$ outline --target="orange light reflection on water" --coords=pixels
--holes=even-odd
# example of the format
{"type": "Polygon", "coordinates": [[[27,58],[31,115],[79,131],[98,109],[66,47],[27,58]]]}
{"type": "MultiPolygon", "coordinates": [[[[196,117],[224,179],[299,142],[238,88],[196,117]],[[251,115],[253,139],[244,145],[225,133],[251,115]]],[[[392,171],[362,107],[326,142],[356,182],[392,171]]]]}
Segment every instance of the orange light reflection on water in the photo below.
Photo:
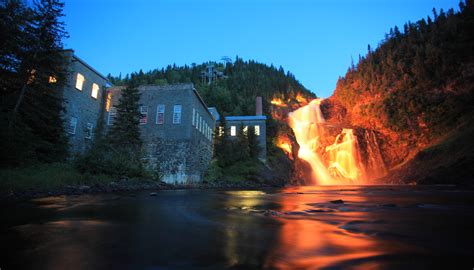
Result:
{"type": "MultiPolygon", "coordinates": [[[[318,200],[326,201],[324,197],[319,197],[315,194],[298,194],[302,188],[291,188],[286,190],[289,194],[281,197],[280,203],[282,207],[281,212],[287,213],[277,218],[282,224],[277,247],[271,253],[266,262],[266,267],[281,269],[316,269],[343,264],[351,260],[368,258],[385,253],[380,247],[380,243],[368,235],[352,233],[340,228],[342,224],[355,220],[367,219],[368,213],[364,212],[337,212],[317,213],[317,215],[291,214],[291,212],[300,213],[309,208],[308,204],[313,203],[318,200]]],[[[380,265],[374,264],[361,264],[362,269],[378,269],[380,265]]],[[[357,202],[364,202],[365,198],[353,194],[350,199],[357,202]]]]}

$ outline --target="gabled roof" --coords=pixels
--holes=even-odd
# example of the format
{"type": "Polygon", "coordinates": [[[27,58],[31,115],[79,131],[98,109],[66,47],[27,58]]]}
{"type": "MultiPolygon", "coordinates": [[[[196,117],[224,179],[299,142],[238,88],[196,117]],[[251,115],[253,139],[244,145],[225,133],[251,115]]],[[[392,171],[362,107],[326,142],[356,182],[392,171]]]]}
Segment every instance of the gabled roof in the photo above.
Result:
{"type": "Polygon", "coordinates": [[[227,116],[224,118],[228,121],[241,121],[258,120],[266,120],[267,118],[268,117],[261,115],[263,116],[227,116]]]}
{"type": "Polygon", "coordinates": [[[112,84],[108,79],[107,77],[103,75],[94,68],[87,63],[76,55],[75,53],[74,55],[74,50],[70,49],[63,50],[71,53],[72,57],[73,58],[77,61],[79,62],[90,70],[95,73],[100,77],[106,81],[108,85],[106,86],[108,87],[112,86],[112,84]]]}

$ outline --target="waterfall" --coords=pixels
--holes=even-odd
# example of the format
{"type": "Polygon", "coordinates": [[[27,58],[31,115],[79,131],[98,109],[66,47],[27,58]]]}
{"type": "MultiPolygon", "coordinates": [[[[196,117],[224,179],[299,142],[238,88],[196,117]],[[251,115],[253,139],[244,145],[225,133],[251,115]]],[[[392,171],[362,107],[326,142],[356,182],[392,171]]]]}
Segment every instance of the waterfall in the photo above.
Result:
{"type": "Polygon", "coordinates": [[[289,114],[289,124],[293,131],[300,148],[299,147],[298,157],[306,162],[310,165],[312,170],[310,183],[322,185],[339,184],[363,184],[370,178],[379,177],[386,174],[386,168],[379,147],[376,135],[373,131],[364,130],[363,136],[360,138],[356,136],[353,129],[343,127],[341,132],[335,136],[332,144],[324,146],[324,143],[330,141],[333,136],[329,130],[331,127],[334,131],[334,126],[327,125],[320,108],[322,99],[315,99],[308,104],[294,111],[289,114]]]}

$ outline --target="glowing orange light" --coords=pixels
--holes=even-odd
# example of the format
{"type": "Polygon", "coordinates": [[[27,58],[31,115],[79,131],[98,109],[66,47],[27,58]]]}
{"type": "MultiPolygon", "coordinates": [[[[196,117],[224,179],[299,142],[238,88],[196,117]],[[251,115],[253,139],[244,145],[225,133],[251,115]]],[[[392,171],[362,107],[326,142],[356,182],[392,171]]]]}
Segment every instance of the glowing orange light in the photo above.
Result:
{"type": "Polygon", "coordinates": [[[282,99],[278,98],[274,98],[271,100],[271,104],[282,107],[287,107],[287,104],[284,103],[282,99]]]}
{"type": "Polygon", "coordinates": [[[308,100],[304,97],[300,94],[302,93],[297,93],[297,94],[295,98],[299,103],[306,104],[308,103],[308,100]]]}
{"type": "Polygon", "coordinates": [[[107,92],[106,105],[106,111],[108,112],[110,110],[112,99],[112,94],[110,91],[108,94],[107,92]]]}
{"type": "Polygon", "coordinates": [[[277,147],[281,148],[287,155],[291,160],[292,158],[292,148],[291,143],[288,139],[288,138],[281,136],[280,135],[277,139],[277,144],[276,142],[277,147]]]}
{"type": "Polygon", "coordinates": [[[315,99],[308,104],[289,114],[289,124],[293,131],[300,148],[297,156],[309,163],[312,169],[311,183],[323,185],[355,183],[360,180],[361,175],[358,160],[358,154],[356,148],[357,141],[351,129],[345,129],[337,136],[335,141],[332,145],[325,147],[321,144],[321,139],[326,138],[325,120],[320,109],[321,99],[315,99]],[[326,160],[321,153],[325,151],[329,154],[329,158],[326,160]]]}

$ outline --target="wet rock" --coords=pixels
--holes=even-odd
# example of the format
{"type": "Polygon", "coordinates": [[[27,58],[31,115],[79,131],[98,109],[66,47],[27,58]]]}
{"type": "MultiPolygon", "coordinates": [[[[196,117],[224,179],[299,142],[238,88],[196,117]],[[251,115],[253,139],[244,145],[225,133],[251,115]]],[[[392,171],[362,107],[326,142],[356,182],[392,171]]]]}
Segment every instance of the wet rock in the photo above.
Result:
{"type": "Polygon", "coordinates": [[[157,193],[156,192],[152,192],[148,195],[153,196],[157,196],[157,193]]]}
{"type": "Polygon", "coordinates": [[[267,216],[271,216],[276,217],[281,216],[281,213],[277,211],[271,210],[265,210],[264,215],[267,216]]]}
{"type": "Polygon", "coordinates": [[[296,211],[290,211],[292,212],[287,212],[284,214],[289,215],[304,215],[308,214],[306,212],[296,211]]]}
{"type": "Polygon", "coordinates": [[[79,190],[82,191],[86,191],[90,189],[90,186],[84,185],[83,185],[79,187],[79,190]]]}
{"type": "Polygon", "coordinates": [[[383,204],[382,207],[395,207],[398,205],[389,203],[387,204],[383,204]]]}
{"type": "Polygon", "coordinates": [[[344,201],[340,199],[336,200],[329,201],[331,202],[329,203],[338,204],[344,204],[344,201]]]}
{"type": "Polygon", "coordinates": [[[310,213],[314,213],[329,212],[334,212],[334,210],[330,209],[308,209],[310,210],[305,210],[305,212],[310,213]]]}

